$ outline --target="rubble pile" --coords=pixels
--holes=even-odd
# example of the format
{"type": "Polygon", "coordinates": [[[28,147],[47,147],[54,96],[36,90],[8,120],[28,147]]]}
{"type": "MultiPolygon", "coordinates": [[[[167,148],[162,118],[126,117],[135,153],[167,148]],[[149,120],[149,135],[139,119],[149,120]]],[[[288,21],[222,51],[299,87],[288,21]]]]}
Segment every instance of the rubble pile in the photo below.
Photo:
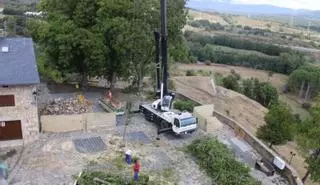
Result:
{"type": "Polygon", "coordinates": [[[45,108],[41,110],[41,115],[53,115],[72,114],[79,114],[89,112],[89,106],[85,103],[81,103],[78,99],[74,98],[64,99],[60,98],[56,98],[58,99],[55,99],[51,102],[45,106],[45,108]]]}

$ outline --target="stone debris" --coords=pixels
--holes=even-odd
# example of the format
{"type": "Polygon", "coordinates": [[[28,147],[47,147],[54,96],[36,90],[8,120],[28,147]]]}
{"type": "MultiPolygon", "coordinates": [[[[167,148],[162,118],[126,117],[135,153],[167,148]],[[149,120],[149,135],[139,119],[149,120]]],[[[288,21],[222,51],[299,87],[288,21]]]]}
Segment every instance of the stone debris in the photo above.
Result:
{"type": "Polygon", "coordinates": [[[89,112],[89,107],[87,103],[81,103],[81,101],[76,98],[70,98],[66,99],[60,98],[56,98],[58,99],[55,99],[45,106],[45,108],[41,110],[41,115],[53,115],[72,114],[80,114],[84,113],[89,112]]]}

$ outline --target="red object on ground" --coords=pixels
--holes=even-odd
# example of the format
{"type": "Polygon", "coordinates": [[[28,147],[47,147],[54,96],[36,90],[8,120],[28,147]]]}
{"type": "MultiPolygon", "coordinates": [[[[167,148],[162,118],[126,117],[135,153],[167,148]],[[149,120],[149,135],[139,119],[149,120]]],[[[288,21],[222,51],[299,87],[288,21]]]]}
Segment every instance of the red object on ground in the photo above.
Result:
{"type": "Polygon", "coordinates": [[[133,167],[134,172],[139,172],[140,170],[140,164],[139,163],[135,163],[133,167]]]}
{"type": "Polygon", "coordinates": [[[111,102],[112,97],[112,93],[109,89],[108,93],[108,97],[110,100],[111,102]]]}

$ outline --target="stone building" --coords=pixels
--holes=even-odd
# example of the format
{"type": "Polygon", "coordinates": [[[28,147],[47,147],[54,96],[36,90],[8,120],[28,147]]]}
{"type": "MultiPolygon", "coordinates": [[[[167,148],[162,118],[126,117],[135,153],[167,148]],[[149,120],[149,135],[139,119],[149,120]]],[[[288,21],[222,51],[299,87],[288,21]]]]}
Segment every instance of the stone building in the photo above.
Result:
{"type": "Polygon", "coordinates": [[[22,144],[22,142],[27,143],[37,139],[39,135],[39,121],[36,94],[37,86],[40,82],[36,62],[32,39],[28,38],[0,38],[0,146],[22,144]]]}

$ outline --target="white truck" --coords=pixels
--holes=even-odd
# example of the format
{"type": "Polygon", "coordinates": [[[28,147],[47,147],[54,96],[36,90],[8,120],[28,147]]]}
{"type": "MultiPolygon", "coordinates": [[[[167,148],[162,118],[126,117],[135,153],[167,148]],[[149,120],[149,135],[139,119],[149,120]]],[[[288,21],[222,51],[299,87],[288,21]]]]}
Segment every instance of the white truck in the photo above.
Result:
{"type": "Polygon", "coordinates": [[[175,96],[173,93],[168,93],[168,83],[167,60],[167,31],[166,4],[167,6],[166,0],[161,0],[161,34],[157,31],[155,31],[156,59],[157,92],[156,95],[161,97],[151,104],[140,105],[139,109],[144,115],[147,120],[156,123],[158,126],[158,134],[166,132],[172,131],[177,134],[185,134],[193,132],[197,129],[197,119],[190,113],[186,112],[182,112],[176,113],[171,110],[172,102],[175,96]],[[160,66],[160,36],[161,38],[161,56],[162,62],[160,66]],[[160,84],[160,75],[162,69],[162,81],[160,84]]]}
{"type": "Polygon", "coordinates": [[[175,134],[179,135],[184,134],[188,134],[194,132],[197,128],[197,120],[191,113],[187,112],[175,113],[176,112],[168,111],[164,112],[158,109],[154,109],[151,104],[143,104],[145,105],[140,105],[140,110],[144,115],[145,119],[158,125],[158,134],[166,132],[171,132],[172,130],[175,134]]]}

